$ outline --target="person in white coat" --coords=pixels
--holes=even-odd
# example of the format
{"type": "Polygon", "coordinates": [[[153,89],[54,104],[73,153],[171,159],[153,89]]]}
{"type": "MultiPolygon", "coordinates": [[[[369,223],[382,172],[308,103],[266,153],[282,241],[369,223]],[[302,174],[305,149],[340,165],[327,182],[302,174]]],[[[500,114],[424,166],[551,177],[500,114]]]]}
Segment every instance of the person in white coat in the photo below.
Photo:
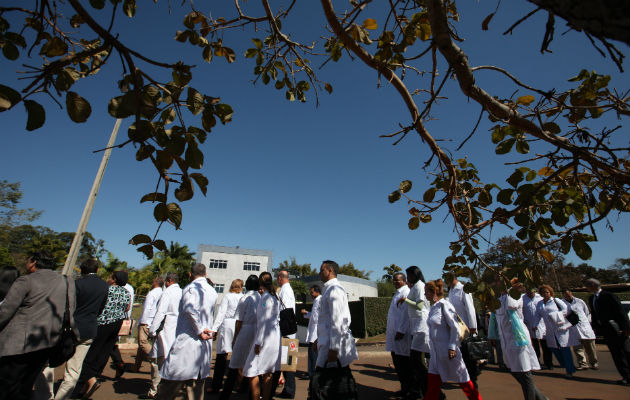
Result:
{"type": "MultiPolygon", "coordinates": [[[[457,313],[469,329],[470,335],[476,334],[477,329],[477,323],[476,312],[471,294],[464,291],[463,284],[453,275],[448,276],[449,282],[448,300],[453,306],[457,313]]],[[[469,358],[467,353],[460,348],[460,351],[462,351],[463,359],[470,377],[475,386],[477,385],[477,380],[480,370],[476,361],[469,358]]]]}
{"type": "Polygon", "coordinates": [[[149,329],[157,311],[157,305],[163,292],[164,278],[161,276],[157,276],[153,279],[152,288],[147,294],[144,301],[142,314],[138,322],[138,346],[135,363],[133,371],[137,372],[140,368],[143,360],[150,358],[150,356],[152,345],[149,334],[149,329]]]}
{"type": "Polygon", "coordinates": [[[540,319],[538,325],[534,325],[537,304],[543,299],[536,291],[536,288],[530,288],[526,293],[522,295],[523,311],[524,322],[528,329],[533,347],[539,360],[541,355],[541,350],[542,348],[543,364],[540,369],[553,370],[552,352],[547,346],[545,338],[546,331],[544,319],[540,319]]]}
{"type": "Polygon", "coordinates": [[[199,263],[192,266],[191,271],[191,283],[186,286],[182,292],[176,329],[176,338],[160,371],[161,381],[158,387],[156,399],[163,400],[172,400],[186,382],[189,400],[203,400],[205,379],[210,375],[210,370],[212,350],[212,338],[214,333],[211,329],[213,322],[214,308],[218,297],[214,288],[207,283],[206,276],[206,266],[199,263]]]}
{"type": "MultiPolygon", "coordinates": [[[[319,275],[320,279],[324,284],[317,330],[318,337],[316,342],[318,351],[315,374],[311,387],[313,391],[318,392],[323,388],[328,388],[333,394],[336,390],[335,384],[344,381],[349,385],[356,385],[349,366],[353,361],[358,359],[358,354],[353,336],[350,331],[351,317],[348,304],[348,299],[345,290],[338,280],[339,265],[331,260],[326,260],[321,265],[319,275]]],[[[351,399],[356,398],[356,394],[345,393],[346,398],[351,399]]]]}
{"type": "Polygon", "coordinates": [[[579,322],[570,329],[570,334],[579,338],[581,344],[573,346],[573,351],[575,354],[578,366],[576,370],[582,370],[590,368],[594,369],[598,369],[598,360],[595,345],[595,341],[596,337],[593,329],[590,323],[590,312],[585,302],[582,300],[573,296],[572,292],[568,289],[562,290],[563,300],[571,312],[575,313],[579,318],[579,322]]]}
{"type": "Polygon", "coordinates": [[[426,299],[424,290],[425,286],[423,272],[416,266],[411,266],[406,269],[406,274],[407,280],[410,290],[406,298],[399,300],[405,303],[409,319],[411,337],[410,356],[410,377],[411,379],[408,398],[416,398],[423,397],[427,390],[428,380],[428,372],[426,360],[426,354],[430,353],[429,332],[427,323],[429,311],[429,307],[425,303],[426,299]]]}
{"type": "MultiPolygon", "coordinates": [[[[534,384],[531,371],[540,369],[538,358],[532,346],[528,330],[523,321],[521,312],[522,308],[522,299],[516,300],[509,295],[504,288],[499,298],[500,306],[495,312],[497,329],[505,365],[510,369],[512,375],[521,385],[525,400],[546,400],[545,396],[541,394],[534,384]]],[[[519,289],[523,286],[516,279],[512,279],[511,283],[513,288],[519,289]]],[[[502,289],[497,285],[495,292],[502,289]]],[[[498,284],[503,284],[499,279],[498,284]]],[[[489,330],[493,330],[492,325],[489,330]]]]}
{"type": "MultiPolygon", "coordinates": [[[[288,271],[284,270],[280,270],[277,276],[278,287],[280,288],[278,295],[281,305],[280,304],[281,309],[286,308],[292,308],[295,313],[296,308],[295,303],[295,296],[292,288],[290,285],[290,279],[288,271]]],[[[275,397],[287,399],[293,399],[295,396],[295,372],[286,371],[283,373],[285,381],[283,391],[275,397]]],[[[273,379],[272,394],[274,394],[280,379],[281,371],[279,370],[274,373],[273,379]]],[[[289,334],[286,338],[296,339],[296,334],[289,334]]]]}
{"type": "Polygon", "coordinates": [[[175,340],[175,334],[179,312],[179,306],[182,295],[182,290],[178,283],[179,276],[174,273],[167,273],[165,280],[165,287],[157,304],[155,316],[153,318],[149,327],[149,336],[154,338],[154,342],[150,354],[151,359],[150,363],[151,369],[151,386],[148,391],[147,395],[141,397],[150,399],[155,397],[161,379],[159,372],[175,340]]]}
{"type": "Polygon", "coordinates": [[[234,336],[235,324],[235,315],[237,307],[242,296],[243,281],[239,278],[232,281],[228,294],[224,295],[216,314],[212,330],[217,332],[218,337],[217,342],[216,355],[212,385],[205,391],[209,393],[218,393],[221,389],[225,372],[227,365],[227,354],[232,352],[232,341],[234,336]]]}
{"type": "Polygon", "coordinates": [[[279,323],[279,302],[275,290],[271,274],[267,272],[262,272],[259,277],[259,284],[264,293],[258,304],[256,314],[257,323],[253,343],[243,369],[243,376],[250,379],[251,400],[259,400],[261,393],[263,400],[272,400],[272,376],[275,371],[280,371],[281,365],[281,339],[279,323]]]}
{"type": "Polygon", "coordinates": [[[574,365],[570,347],[580,343],[578,337],[571,337],[570,332],[571,324],[565,319],[568,312],[568,308],[565,303],[558,299],[554,298],[554,290],[548,285],[543,285],[539,287],[539,292],[544,299],[537,304],[535,326],[540,319],[544,319],[546,330],[546,339],[547,345],[555,355],[559,362],[565,369],[566,373],[564,377],[571,378],[576,370],[574,365]]]}
{"type": "Polygon", "coordinates": [[[386,351],[390,352],[395,370],[401,385],[401,392],[406,398],[410,392],[411,384],[410,347],[411,341],[409,318],[406,305],[403,299],[407,297],[410,290],[407,284],[405,276],[402,272],[396,272],[393,277],[393,284],[396,290],[393,296],[388,310],[386,330],[386,351]]]}
{"type": "Polygon", "coordinates": [[[319,310],[321,298],[321,289],[319,285],[315,285],[310,288],[310,294],[313,300],[312,308],[310,312],[305,309],[301,310],[303,317],[309,320],[307,330],[306,342],[308,345],[308,374],[311,381],[314,375],[317,357],[317,348],[313,345],[317,339],[317,326],[319,318],[319,310]]]}
{"type": "Polygon", "coordinates": [[[480,400],[481,396],[469,376],[459,347],[458,328],[455,309],[452,304],[443,298],[443,284],[442,279],[428,282],[425,286],[425,297],[431,304],[428,321],[430,339],[431,343],[427,393],[423,399],[428,400],[438,400],[440,396],[440,388],[443,381],[452,381],[458,383],[469,400],[480,400]]]}
{"type": "Polygon", "coordinates": [[[259,279],[257,275],[250,275],[247,279],[245,283],[246,294],[240,298],[234,317],[236,321],[235,324],[234,336],[232,340],[232,354],[230,360],[228,373],[219,398],[221,400],[225,400],[229,399],[236,381],[239,375],[239,371],[243,368],[252,346],[256,330],[257,321],[256,314],[258,303],[261,297],[259,291],[259,279]]]}

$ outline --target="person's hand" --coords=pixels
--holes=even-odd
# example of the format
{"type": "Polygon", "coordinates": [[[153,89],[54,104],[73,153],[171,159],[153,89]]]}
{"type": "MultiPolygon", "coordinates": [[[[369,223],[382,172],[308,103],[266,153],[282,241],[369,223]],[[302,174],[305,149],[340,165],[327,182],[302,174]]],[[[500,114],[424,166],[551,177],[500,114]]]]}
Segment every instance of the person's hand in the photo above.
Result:
{"type": "Polygon", "coordinates": [[[307,314],[308,311],[306,309],[302,309],[301,312],[302,316],[303,315],[307,314]]]}
{"type": "Polygon", "coordinates": [[[338,358],[338,352],[334,350],[328,350],[327,358],[327,362],[335,362],[338,358]]]}
{"type": "Polygon", "coordinates": [[[207,340],[211,339],[212,335],[207,331],[205,330],[199,335],[202,340],[207,340]]]}
{"type": "Polygon", "coordinates": [[[258,355],[259,355],[260,351],[260,345],[255,345],[254,350],[255,354],[258,355]]]}
{"type": "Polygon", "coordinates": [[[405,334],[400,332],[397,332],[394,339],[397,341],[398,341],[404,338],[405,334]]]}
{"type": "Polygon", "coordinates": [[[404,301],[405,303],[406,297],[403,297],[398,300],[397,301],[397,305],[399,305],[403,303],[404,301]]]}
{"type": "Polygon", "coordinates": [[[454,359],[456,355],[456,351],[454,350],[448,350],[448,356],[449,360],[454,359]]]}

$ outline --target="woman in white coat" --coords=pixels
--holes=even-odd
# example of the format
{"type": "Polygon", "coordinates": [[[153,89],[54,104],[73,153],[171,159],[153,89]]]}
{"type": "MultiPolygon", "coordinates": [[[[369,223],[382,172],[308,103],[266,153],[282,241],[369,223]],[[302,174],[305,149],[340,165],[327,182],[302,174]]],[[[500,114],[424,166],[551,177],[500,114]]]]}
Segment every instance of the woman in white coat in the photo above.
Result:
{"type": "Polygon", "coordinates": [[[576,314],[579,318],[579,322],[570,329],[570,335],[574,336],[580,341],[581,345],[572,346],[575,354],[578,365],[577,370],[583,370],[589,368],[589,364],[592,369],[598,369],[598,362],[597,353],[595,347],[595,341],[596,337],[590,322],[590,313],[586,303],[582,300],[573,296],[569,289],[563,289],[563,302],[568,306],[570,311],[576,314]]]}
{"type": "Polygon", "coordinates": [[[411,337],[409,326],[409,317],[407,311],[407,306],[401,302],[408,294],[410,290],[406,282],[405,275],[401,272],[396,272],[393,277],[393,283],[396,290],[392,298],[388,312],[386,330],[386,350],[391,353],[393,364],[399,380],[401,384],[401,392],[406,396],[411,389],[411,375],[410,352],[411,337]]]}
{"type": "Polygon", "coordinates": [[[546,330],[545,336],[547,345],[555,355],[559,362],[565,369],[566,373],[565,377],[572,378],[573,374],[576,370],[574,365],[570,347],[579,344],[579,340],[570,334],[570,328],[573,326],[565,319],[568,312],[568,307],[561,300],[554,298],[554,289],[547,285],[543,285],[539,287],[539,292],[544,299],[537,304],[535,326],[537,326],[540,319],[544,319],[546,330]]]}
{"type": "Polygon", "coordinates": [[[427,283],[425,287],[425,297],[431,304],[428,321],[429,332],[431,345],[428,378],[428,389],[424,400],[438,400],[440,396],[440,388],[443,381],[453,381],[458,383],[469,400],[481,400],[481,396],[470,379],[459,348],[458,329],[455,308],[443,298],[443,281],[439,279],[427,283]]]}
{"type": "MultiPolygon", "coordinates": [[[[540,369],[538,359],[531,342],[528,330],[524,323],[522,315],[522,299],[516,300],[509,295],[505,289],[499,299],[501,306],[495,311],[497,328],[504,361],[514,377],[519,383],[522,388],[525,400],[546,400],[546,397],[540,393],[534,384],[531,371],[540,369]]],[[[521,286],[515,278],[511,282],[513,288],[520,288],[521,286]]]]}
{"type": "Polygon", "coordinates": [[[217,332],[218,337],[217,342],[216,355],[212,385],[205,391],[209,393],[218,393],[221,389],[223,378],[227,364],[227,355],[232,352],[232,341],[234,336],[235,322],[235,315],[237,307],[242,296],[243,281],[239,278],[232,281],[228,294],[224,295],[215,317],[211,330],[217,332]]]}
{"type": "Polygon", "coordinates": [[[262,272],[259,277],[259,284],[264,293],[258,304],[256,313],[257,323],[253,344],[243,369],[243,376],[250,378],[251,400],[259,400],[261,393],[263,400],[271,400],[272,374],[281,369],[281,337],[279,325],[279,304],[271,274],[267,272],[262,272]]]}
{"type": "Polygon", "coordinates": [[[239,371],[243,368],[250,352],[256,331],[257,320],[256,315],[257,307],[261,297],[258,291],[259,287],[259,280],[257,275],[250,275],[245,282],[246,294],[240,298],[234,317],[236,319],[234,336],[232,342],[232,354],[230,360],[228,373],[220,395],[219,400],[225,400],[229,399],[236,381],[239,375],[239,371]]]}

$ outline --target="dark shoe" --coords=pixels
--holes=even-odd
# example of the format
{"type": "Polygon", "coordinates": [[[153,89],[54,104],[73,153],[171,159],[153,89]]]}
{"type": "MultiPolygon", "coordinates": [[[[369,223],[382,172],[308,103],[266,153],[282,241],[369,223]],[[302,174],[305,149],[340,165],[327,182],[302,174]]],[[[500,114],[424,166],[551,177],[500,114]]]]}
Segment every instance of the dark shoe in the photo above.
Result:
{"type": "Polygon", "coordinates": [[[593,365],[592,364],[591,369],[596,370],[600,369],[599,368],[598,364],[597,363],[593,365]]]}
{"type": "Polygon", "coordinates": [[[86,393],[82,395],[81,399],[83,400],[87,400],[90,399],[93,394],[98,390],[101,385],[101,383],[100,381],[96,381],[87,391],[86,393]]]}
{"type": "Polygon", "coordinates": [[[116,369],[116,371],[114,379],[117,379],[121,378],[125,371],[125,365],[123,364],[118,364],[115,369],[116,369]]]}
{"type": "Polygon", "coordinates": [[[276,398],[287,399],[294,399],[294,395],[288,393],[283,391],[279,394],[275,396],[276,398]]]}
{"type": "Polygon", "coordinates": [[[577,367],[576,368],[577,371],[587,370],[590,367],[586,366],[579,366],[577,367]]]}
{"type": "Polygon", "coordinates": [[[156,397],[153,395],[148,394],[144,394],[137,397],[140,399],[153,399],[156,397]]]}

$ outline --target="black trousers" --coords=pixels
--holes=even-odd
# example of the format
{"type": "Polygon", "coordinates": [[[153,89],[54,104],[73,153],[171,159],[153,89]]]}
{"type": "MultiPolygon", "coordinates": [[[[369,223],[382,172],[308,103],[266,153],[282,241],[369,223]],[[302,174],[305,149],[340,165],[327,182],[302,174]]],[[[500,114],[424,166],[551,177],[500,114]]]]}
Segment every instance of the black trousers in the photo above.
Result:
{"type": "Polygon", "coordinates": [[[401,384],[401,390],[403,394],[409,393],[411,389],[411,364],[409,356],[398,355],[393,352],[391,352],[392,359],[396,373],[401,384]]]}
{"type": "Polygon", "coordinates": [[[426,364],[426,358],[424,353],[416,350],[410,350],[410,369],[411,373],[410,380],[410,393],[413,395],[421,395],[423,398],[426,393],[428,386],[428,370],[426,364]]]}
{"type": "Polygon", "coordinates": [[[525,400],[546,400],[547,398],[539,392],[533,381],[531,370],[527,372],[510,372],[513,376],[519,383],[521,385],[524,397],[525,400]]]}
{"type": "Polygon", "coordinates": [[[77,385],[78,391],[90,379],[94,377],[98,377],[102,372],[107,362],[115,344],[122,324],[122,320],[110,324],[97,326],[97,335],[94,339],[92,344],[84,360],[80,376],[77,385]]]}
{"type": "Polygon", "coordinates": [[[213,378],[211,388],[212,386],[213,391],[217,392],[221,389],[226,368],[227,364],[227,352],[222,354],[216,354],[214,370],[213,378]]]}
{"type": "MultiPolygon", "coordinates": [[[[238,377],[238,369],[228,368],[228,372],[226,378],[219,397],[219,400],[228,400],[230,397],[238,377]]],[[[214,377],[213,382],[214,384],[214,377]]]]}
{"type": "Polygon", "coordinates": [[[548,347],[545,339],[538,339],[532,338],[532,346],[533,346],[538,359],[540,359],[540,355],[541,351],[540,349],[542,346],[543,364],[549,369],[553,368],[553,361],[552,357],[553,353],[548,347]]]}
{"type": "Polygon", "coordinates": [[[617,335],[616,333],[606,332],[604,334],[604,339],[608,347],[614,362],[616,368],[623,379],[630,381],[630,352],[627,350],[630,349],[630,343],[625,343],[630,340],[630,339],[622,335],[617,335]]]}
{"type": "Polygon", "coordinates": [[[463,360],[469,375],[471,381],[474,383],[475,387],[477,386],[477,378],[481,372],[479,367],[477,364],[476,360],[472,360],[469,356],[467,352],[463,347],[460,347],[460,352],[461,350],[463,360]]]}
{"type": "MultiPolygon", "coordinates": [[[[290,372],[284,371],[286,372],[282,372],[285,380],[284,388],[282,392],[290,395],[295,397],[295,392],[296,388],[295,383],[295,372],[290,372]]],[[[273,373],[272,382],[272,387],[271,392],[273,397],[279,383],[279,379],[280,377],[281,371],[277,371],[273,373]]]]}
{"type": "Polygon", "coordinates": [[[29,400],[31,396],[34,383],[38,375],[42,372],[48,361],[50,353],[50,348],[27,353],[9,356],[0,357],[0,400],[29,400]]]}

